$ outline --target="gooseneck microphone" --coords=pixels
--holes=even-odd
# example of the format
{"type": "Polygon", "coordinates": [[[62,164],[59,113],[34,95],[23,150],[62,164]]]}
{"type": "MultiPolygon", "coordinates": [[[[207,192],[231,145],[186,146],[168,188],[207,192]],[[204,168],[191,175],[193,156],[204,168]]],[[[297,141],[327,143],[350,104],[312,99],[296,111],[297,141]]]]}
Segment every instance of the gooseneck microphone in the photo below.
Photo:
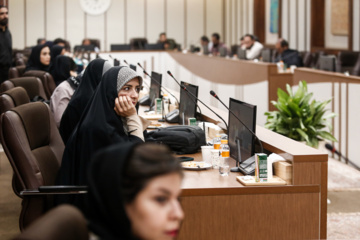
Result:
{"type": "Polygon", "coordinates": [[[227,132],[228,130],[228,126],[224,119],[218,114],[213,110],[206,104],[202,101],[189,91],[187,90],[185,86],[180,85],[180,84],[172,74],[170,71],[167,71],[168,74],[177,82],[180,87],[189,93],[192,97],[196,99],[201,103],[213,113],[220,119],[223,121],[226,127],[227,132]]]}
{"type": "Polygon", "coordinates": [[[161,88],[171,95],[176,101],[178,104],[179,106],[179,102],[177,98],[167,89],[154,78],[146,72],[146,70],[142,67],[140,63],[138,63],[138,65],[143,71],[143,73],[149,77],[154,81],[160,86],[161,86],[161,88]]]}
{"type": "Polygon", "coordinates": [[[234,112],[227,107],[221,100],[213,90],[211,90],[210,93],[213,97],[217,99],[229,112],[230,113],[240,122],[241,122],[246,129],[253,135],[258,142],[260,146],[261,150],[260,152],[263,153],[263,148],[262,144],[260,140],[254,132],[243,123],[243,121],[238,118],[234,113],[234,112]]]}
{"type": "Polygon", "coordinates": [[[325,144],[326,149],[327,149],[333,153],[334,153],[345,160],[345,161],[350,163],[353,167],[360,171],[360,167],[358,166],[347,158],[348,157],[343,156],[340,152],[335,149],[335,147],[328,143],[325,144]]]}

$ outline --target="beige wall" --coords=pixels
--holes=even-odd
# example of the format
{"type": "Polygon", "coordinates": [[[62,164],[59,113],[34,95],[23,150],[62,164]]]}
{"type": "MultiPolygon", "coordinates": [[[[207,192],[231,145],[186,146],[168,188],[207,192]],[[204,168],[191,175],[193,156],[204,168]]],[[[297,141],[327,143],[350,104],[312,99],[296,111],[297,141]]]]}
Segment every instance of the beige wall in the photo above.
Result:
{"type": "MultiPolygon", "coordinates": [[[[204,34],[208,36],[215,32],[219,33],[227,45],[238,44],[241,36],[247,33],[253,33],[254,26],[254,0],[113,0],[110,9],[104,14],[96,16],[87,15],[81,9],[79,0],[9,0],[10,26],[13,37],[14,48],[20,48],[35,45],[37,38],[42,37],[52,40],[57,37],[62,37],[68,39],[72,46],[79,44],[84,37],[101,39],[101,50],[110,50],[110,44],[123,43],[128,43],[131,37],[146,37],[151,44],[156,41],[160,32],[167,32],[168,38],[173,38],[184,47],[188,47],[192,44],[199,45],[199,38],[204,34]]],[[[282,36],[289,41],[290,47],[302,50],[310,50],[310,10],[311,0],[282,0],[282,36]]],[[[354,0],[354,26],[353,45],[355,51],[360,49],[360,22],[359,13],[360,5],[358,0],[354,0]]],[[[327,45],[332,46],[344,46],[344,39],[330,39],[330,45],[327,37],[327,45]]],[[[276,37],[269,34],[268,21],[266,31],[266,44],[273,44],[276,37]]],[[[268,5],[270,0],[266,0],[268,5]]],[[[266,22],[270,18],[266,17],[266,22]]]]}

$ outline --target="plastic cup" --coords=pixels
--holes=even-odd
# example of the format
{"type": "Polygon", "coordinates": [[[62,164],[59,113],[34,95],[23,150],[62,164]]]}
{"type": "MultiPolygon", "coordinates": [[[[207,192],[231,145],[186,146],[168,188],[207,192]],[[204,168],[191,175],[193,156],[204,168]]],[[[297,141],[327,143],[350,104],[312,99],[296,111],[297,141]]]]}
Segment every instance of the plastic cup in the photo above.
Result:
{"type": "Polygon", "coordinates": [[[203,161],[211,164],[211,150],[213,150],[213,147],[211,146],[201,146],[202,156],[203,161]]]}

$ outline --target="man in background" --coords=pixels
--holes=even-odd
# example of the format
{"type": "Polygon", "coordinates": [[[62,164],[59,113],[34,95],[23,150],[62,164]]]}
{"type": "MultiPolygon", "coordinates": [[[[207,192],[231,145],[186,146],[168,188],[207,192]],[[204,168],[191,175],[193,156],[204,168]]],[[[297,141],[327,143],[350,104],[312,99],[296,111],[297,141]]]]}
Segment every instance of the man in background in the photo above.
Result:
{"type": "Polygon", "coordinates": [[[254,36],[250,34],[246,34],[244,37],[242,45],[243,50],[244,49],[246,49],[246,58],[250,60],[251,60],[255,59],[259,57],[263,48],[263,46],[260,42],[256,41],[254,36]]]}
{"type": "Polygon", "coordinates": [[[280,38],[275,45],[275,46],[277,53],[277,57],[276,57],[274,62],[277,63],[275,62],[283,61],[286,65],[288,68],[293,65],[298,66],[296,67],[301,67],[303,66],[303,62],[302,59],[297,50],[289,49],[289,45],[288,42],[284,39],[280,38]]]}
{"type": "Polygon", "coordinates": [[[213,33],[211,37],[212,45],[210,49],[210,53],[214,56],[216,56],[220,55],[220,49],[224,49],[226,50],[226,54],[230,53],[229,52],[225,44],[220,41],[220,35],[217,33],[213,33]]]}
{"type": "Polygon", "coordinates": [[[10,32],[8,29],[8,8],[5,6],[0,5],[0,83],[8,79],[8,72],[12,62],[12,37],[10,32]]]}

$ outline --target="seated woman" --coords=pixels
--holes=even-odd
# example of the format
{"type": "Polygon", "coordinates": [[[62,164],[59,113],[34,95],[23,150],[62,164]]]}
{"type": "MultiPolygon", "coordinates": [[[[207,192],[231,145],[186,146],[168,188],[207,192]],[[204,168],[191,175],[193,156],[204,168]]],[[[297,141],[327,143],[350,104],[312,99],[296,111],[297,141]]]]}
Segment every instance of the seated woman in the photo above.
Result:
{"type": "Polygon", "coordinates": [[[88,176],[89,190],[87,198],[87,210],[85,214],[88,218],[90,231],[100,239],[174,239],[177,235],[184,215],[178,200],[181,192],[182,168],[169,149],[163,145],[147,143],[143,144],[124,143],[111,146],[103,150],[97,154],[90,165],[88,176]]]}
{"type": "Polygon", "coordinates": [[[66,80],[71,76],[77,76],[77,66],[72,58],[71,58],[67,56],[66,56],[61,55],[57,56],[54,62],[54,64],[50,72],[57,86],[62,82],[66,80]]]}
{"type": "Polygon", "coordinates": [[[72,97],[65,110],[61,118],[59,130],[64,143],[66,144],[72,133],[78,123],[83,112],[86,106],[87,105],[106,71],[110,69],[111,65],[108,61],[101,59],[95,59],[89,63],[84,72],[81,83],[72,97]]]}
{"type": "MultiPolygon", "coordinates": [[[[138,99],[142,83],[142,77],[128,67],[113,67],[104,74],[102,80],[80,119],[80,120],[68,141],[65,148],[63,157],[57,180],[57,184],[62,185],[87,185],[87,181],[86,170],[94,153],[100,149],[116,143],[135,142],[144,142],[144,137],[143,132],[146,128],[142,123],[140,118],[137,114],[136,106],[138,99]]],[[[74,204],[81,208],[82,204],[81,196],[73,199],[70,195],[68,200],[60,201],[58,203],[64,202],[74,204]]]]}
{"type": "Polygon", "coordinates": [[[29,58],[27,64],[25,71],[36,70],[45,71],[49,72],[50,60],[51,60],[50,53],[50,48],[46,45],[38,45],[34,47],[33,47],[29,58]]]}
{"type": "Polygon", "coordinates": [[[61,56],[57,56],[54,75],[59,79],[63,79],[64,81],[56,87],[50,99],[50,108],[53,114],[56,123],[59,128],[61,118],[74,92],[79,85],[81,81],[81,76],[76,76],[77,74],[75,71],[74,66],[76,66],[73,60],[69,57],[59,55],[61,56]]]}

